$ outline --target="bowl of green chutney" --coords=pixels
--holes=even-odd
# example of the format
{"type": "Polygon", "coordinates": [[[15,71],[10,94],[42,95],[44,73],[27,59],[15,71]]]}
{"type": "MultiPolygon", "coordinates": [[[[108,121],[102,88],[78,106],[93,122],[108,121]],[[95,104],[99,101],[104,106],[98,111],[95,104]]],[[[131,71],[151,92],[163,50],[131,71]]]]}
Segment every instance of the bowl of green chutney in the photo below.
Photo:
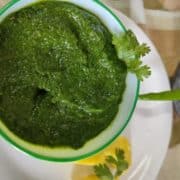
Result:
{"type": "Polygon", "coordinates": [[[98,0],[68,0],[64,1],[58,0],[14,0],[5,5],[0,11],[0,135],[10,144],[27,154],[37,158],[49,161],[64,162],[69,162],[83,159],[93,155],[104,149],[114,141],[123,131],[127,127],[135,108],[139,93],[139,82],[134,74],[127,72],[127,68],[124,62],[118,59],[114,45],[112,43],[112,35],[122,33],[126,31],[125,27],[115,14],[111,10],[98,0]]]}

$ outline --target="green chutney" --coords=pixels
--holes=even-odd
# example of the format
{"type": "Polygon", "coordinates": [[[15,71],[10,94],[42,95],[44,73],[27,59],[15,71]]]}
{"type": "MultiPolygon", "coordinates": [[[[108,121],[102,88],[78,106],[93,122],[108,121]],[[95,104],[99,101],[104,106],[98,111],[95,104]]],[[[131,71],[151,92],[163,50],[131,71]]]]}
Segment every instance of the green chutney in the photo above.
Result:
{"type": "Polygon", "coordinates": [[[34,144],[52,147],[70,147],[74,149],[80,148],[91,139],[95,137],[109,126],[116,116],[119,108],[125,88],[125,81],[127,73],[127,68],[124,62],[118,59],[115,48],[112,44],[112,35],[100,19],[88,11],[68,2],[48,1],[43,1],[29,6],[14,13],[5,18],[0,25],[0,118],[5,125],[15,134],[22,139],[34,144]]]}

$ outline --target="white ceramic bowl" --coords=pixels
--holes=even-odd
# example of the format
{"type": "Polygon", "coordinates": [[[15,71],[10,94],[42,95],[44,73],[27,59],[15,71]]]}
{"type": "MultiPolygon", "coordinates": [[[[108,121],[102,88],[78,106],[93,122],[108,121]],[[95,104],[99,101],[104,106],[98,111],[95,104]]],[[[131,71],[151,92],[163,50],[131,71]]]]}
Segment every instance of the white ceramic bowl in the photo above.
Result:
{"type": "MultiPolygon", "coordinates": [[[[80,149],[76,150],[69,148],[52,148],[35,145],[25,141],[21,139],[11,132],[8,129],[0,120],[0,135],[6,139],[8,143],[12,144],[17,148],[28,154],[40,159],[51,161],[64,162],[68,162],[78,160],[89,157],[89,156],[93,155],[106,147],[116,139],[122,132],[128,124],[134,111],[138,97],[139,91],[139,82],[134,74],[128,73],[126,80],[126,89],[123,96],[123,100],[119,107],[119,111],[116,117],[108,128],[94,138],[89,141],[80,149]]],[[[125,28],[119,19],[112,12],[112,11],[103,4],[97,0],[65,0],[75,4],[97,15],[112,33],[121,33],[125,31],[125,28]]],[[[0,24],[4,18],[10,14],[26,6],[31,4],[40,0],[14,0],[1,9],[0,10],[0,24]]]]}

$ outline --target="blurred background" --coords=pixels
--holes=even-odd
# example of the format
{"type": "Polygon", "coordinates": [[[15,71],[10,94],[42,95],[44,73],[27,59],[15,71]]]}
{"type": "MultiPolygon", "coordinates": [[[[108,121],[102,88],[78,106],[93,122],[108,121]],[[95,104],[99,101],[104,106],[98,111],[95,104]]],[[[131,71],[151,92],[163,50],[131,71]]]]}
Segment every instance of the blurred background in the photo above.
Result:
{"type": "MultiPolygon", "coordinates": [[[[171,82],[172,88],[176,88],[180,87],[180,0],[101,0],[113,8],[118,10],[122,12],[131,18],[141,27],[154,43],[160,54],[162,58],[168,73],[169,78],[171,82]]],[[[174,122],[171,141],[167,156],[159,175],[158,180],[180,180],[180,118],[180,102],[174,102],[174,122]]],[[[6,4],[9,0],[0,0],[0,6],[6,4]]]]}

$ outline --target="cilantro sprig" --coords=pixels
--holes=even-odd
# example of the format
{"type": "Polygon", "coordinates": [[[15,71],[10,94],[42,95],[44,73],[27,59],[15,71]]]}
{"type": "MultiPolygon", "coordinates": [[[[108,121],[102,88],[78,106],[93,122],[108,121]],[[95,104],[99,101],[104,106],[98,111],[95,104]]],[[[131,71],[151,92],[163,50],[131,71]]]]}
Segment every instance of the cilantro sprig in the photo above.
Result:
{"type": "MultiPolygon", "coordinates": [[[[144,65],[141,59],[143,57],[150,52],[150,48],[144,43],[140,44],[137,39],[133,32],[130,30],[127,31],[118,35],[116,34],[113,35],[113,39],[112,42],[116,49],[117,54],[119,59],[123,60],[126,64],[129,72],[130,72],[134,73],[139,80],[142,81],[146,78],[148,78],[151,74],[150,66],[144,65]]],[[[160,100],[171,101],[180,100],[180,89],[175,89],[177,90],[166,91],[157,93],[153,93],[143,94],[138,97],[142,100],[160,100]]]]}
{"type": "Polygon", "coordinates": [[[148,78],[151,74],[150,67],[146,65],[143,65],[143,63],[141,60],[141,58],[150,52],[150,49],[145,43],[141,44],[140,45],[136,37],[132,31],[130,30],[127,31],[118,35],[116,34],[113,35],[113,40],[112,42],[116,49],[117,53],[119,59],[123,60],[126,64],[129,72],[131,72],[135,74],[140,81],[142,81],[145,79],[143,78],[148,78]]]}
{"type": "Polygon", "coordinates": [[[124,151],[120,149],[116,149],[115,153],[115,157],[111,156],[107,156],[105,164],[101,164],[94,166],[94,170],[97,177],[101,180],[114,180],[118,177],[129,167],[128,163],[125,159],[124,151]],[[116,170],[112,172],[110,167],[113,167],[111,166],[115,166],[116,170]]]}
{"type": "Polygon", "coordinates": [[[94,170],[97,177],[99,177],[100,180],[114,180],[113,174],[112,173],[109,167],[105,164],[100,164],[95,166],[94,165],[94,170]]]}

